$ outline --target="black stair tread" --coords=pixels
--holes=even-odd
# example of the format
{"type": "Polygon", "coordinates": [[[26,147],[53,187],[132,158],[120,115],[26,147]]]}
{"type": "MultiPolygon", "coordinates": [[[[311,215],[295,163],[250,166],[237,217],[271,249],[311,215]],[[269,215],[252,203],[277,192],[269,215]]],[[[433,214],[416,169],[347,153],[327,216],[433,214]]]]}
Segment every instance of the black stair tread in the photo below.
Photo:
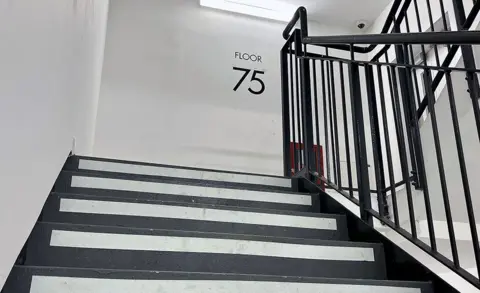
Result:
{"type": "Polygon", "coordinates": [[[218,233],[130,228],[105,226],[79,225],[55,223],[38,223],[32,232],[27,250],[26,264],[31,265],[118,269],[148,269],[223,273],[266,274],[288,276],[339,277],[378,279],[386,279],[385,262],[382,244],[324,240],[218,233]],[[289,245],[304,245],[304,247],[295,247],[289,245]],[[311,246],[325,247],[319,250],[311,246]]]}
{"type": "Polygon", "coordinates": [[[64,223],[46,222],[38,221],[34,229],[41,227],[52,229],[56,229],[64,231],[73,231],[99,233],[125,234],[142,235],[182,237],[209,238],[257,241],[305,245],[332,246],[372,248],[383,250],[383,244],[371,242],[359,242],[336,240],[331,240],[285,237],[279,237],[264,235],[254,235],[212,232],[188,231],[161,229],[126,227],[99,225],[93,225],[64,223]]]}
{"type": "MultiPolygon", "coordinates": [[[[71,180],[72,176],[92,177],[97,178],[104,178],[80,172],[62,171],[55,184],[54,192],[63,192],[101,196],[117,197],[122,198],[140,198],[167,201],[198,203],[245,207],[251,207],[282,210],[308,212],[313,210],[312,204],[288,203],[265,201],[257,201],[250,198],[241,199],[241,192],[239,192],[239,198],[227,198],[195,195],[194,191],[188,194],[184,195],[173,194],[157,192],[147,192],[127,190],[103,189],[75,187],[71,187],[71,180]]],[[[256,190],[246,190],[249,192],[267,192],[270,194],[278,194],[290,196],[310,196],[307,194],[302,194],[282,191],[282,192],[267,190],[260,191],[256,190]]],[[[224,188],[230,190],[244,190],[246,189],[230,188],[224,188]]],[[[213,188],[222,188],[224,187],[205,186],[213,188]]],[[[139,182],[152,182],[148,181],[140,180],[139,182]]],[[[197,187],[203,187],[200,185],[194,185],[197,187]]],[[[180,185],[188,186],[183,184],[175,184],[180,185]]],[[[123,180],[120,178],[112,178],[117,179],[123,180]]]]}
{"type": "Polygon", "coordinates": [[[245,175],[267,177],[283,179],[289,179],[288,177],[271,175],[267,174],[253,173],[233,171],[202,168],[184,166],[180,166],[154,163],[135,161],[106,158],[85,156],[76,156],[69,157],[69,161],[66,165],[66,169],[72,168],[72,162],[74,165],[75,160],[82,159],[95,161],[108,162],[128,164],[145,166],[160,167],[168,168],[189,170],[196,171],[212,172],[219,173],[245,175]]]}
{"type": "Polygon", "coordinates": [[[180,206],[201,208],[225,210],[259,213],[286,215],[306,217],[319,218],[346,219],[346,215],[342,214],[332,214],[283,210],[264,208],[233,206],[217,204],[197,203],[167,200],[162,200],[146,198],[124,198],[112,196],[100,195],[96,195],[85,193],[55,192],[50,193],[54,196],[56,195],[62,198],[82,199],[100,201],[106,201],[130,203],[140,203],[162,205],[180,206]]]}
{"type": "MultiPolygon", "coordinates": [[[[235,207],[231,206],[203,204],[142,199],[136,199],[64,193],[52,193],[45,204],[42,215],[42,221],[94,225],[109,225],[113,226],[181,230],[256,235],[266,235],[282,237],[303,238],[312,238],[332,240],[348,240],[348,229],[345,215],[325,214],[252,208],[235,207]],[[95,202],[122,203],[157,205],[163,207],[154,215],[144,215],[140,213],[142,207],[137,207],[138,214],[125,214],[112,212],[108,213],[101,209],[96,212],[88,212],[89,206],[82,205],[86,210],[82,209],[65,212],[60,212],[60,203],[62,199],[91,201],[95,202]],[[184,210],[176,211],[174,216],[162,214],[162,210],[168,213],[168,207],[180,208],[207,209],[208,220],[204,218],[195,218],[200,211],[186,211],[193,212],[193,219],[183,215],[184,210]],[[221,211],[223,216],[227,212],[261,213],[257,217],[257,221],[243,222],[242,217],[249,217],[244,214],[229,219],[227,215],[223,220],[212,217],[215,210],[221,211]],[[270,215],[297,217],[302,217],[304,222],[308,218],[318,219],[318,223],[311,223],[301,228],[302,219],[288,219],[283,223],[279,223],[283,218],[266,218],[270,215]],[[332,228],[333,221],[337,227],[332,228]]],[[[103,207],[108,210],[108,206],[103,207]]]]}
{"type": "Polygon", "coordinates": [[[236,183],[231,183],[220,181],[215,181],[199,179],[192,179],[173,177],[165,177],[146,175],[141,175],[124,173],[120,173],[100,171],[78,170],[62,170],[59,178],[62,178],[62,175],[67,176],[71,176],[92,177],[110,179],[117,179],[133,181],[170,184],[190,186],[195,186],[228,189],[264,192],[285,194],[298,195],[306,195],[306,193],[297,192],[293,191],[289,188],[284,188],[272,186],[256,184],[236,183]]]}
{"type": "Polygon", "coordinates": [[[168,271],[134,270],[97,269],[81,268],[50,267],[35,266],[14,266],[12,272],[7,280],[3,293],[28,293],[30,289],[30,281],[32,276],[50,276],[57,277],[107,279],[113,279],[120,280],[124,279],[133,280],[201,280],[224,281],[246,281],[292,283],[346,284],[372,286],[402,287],[407,288],[420,288],[422,293],[432,293],[432,284],[429,282],[405,281],[376,280],[364,279],[329,278],[311,277],[295,277],[264,275],[256,275],[217,273],[188,272],[168,271]]]}
{"type": "Polygon", "coordinates": [[[256,183],[252,183],[234,182],[226,180],[215,180],[192,178],[188,178],[176,176],[167,176],[153,175],[129,173],[83,169],[76,170],[63,170],[66,172],[79,172],[82,174],[87,174],[100,177],[121,179],[134,180],[149,180],[160,183],[184,184],[187,185],[198,185],[211,187],[240,189],[260,191],[266,191],[286,193],[292,192],[290,187],[279,186],[256,183]]]}

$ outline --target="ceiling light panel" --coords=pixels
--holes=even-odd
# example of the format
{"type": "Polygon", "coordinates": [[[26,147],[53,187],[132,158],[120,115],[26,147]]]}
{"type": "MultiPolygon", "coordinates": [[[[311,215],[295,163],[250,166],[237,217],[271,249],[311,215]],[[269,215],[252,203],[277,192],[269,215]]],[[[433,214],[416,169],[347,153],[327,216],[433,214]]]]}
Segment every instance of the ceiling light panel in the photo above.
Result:
{"type": "Polygon", "coordinates": [[[200,5],[206,7],[253,16],[287,22],[292,18],[297,6],[280,1],[274,0],[204,0],[200,0],[200,5]]]}

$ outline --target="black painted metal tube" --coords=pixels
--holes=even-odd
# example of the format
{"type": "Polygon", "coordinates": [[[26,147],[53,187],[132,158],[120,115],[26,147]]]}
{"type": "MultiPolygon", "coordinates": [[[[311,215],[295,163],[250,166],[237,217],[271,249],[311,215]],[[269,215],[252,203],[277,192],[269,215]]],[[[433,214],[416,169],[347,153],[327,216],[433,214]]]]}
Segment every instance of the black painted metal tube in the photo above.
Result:
{"type": "Polygon", "coordinates": [[[480,252],[478,232],[477,230],[474,210],[467,169],[460,128],[456,105],[452,80],[450,72],[446,72],[446,77],[448,94],[453,125],[455,139],[462,181],[464,192],[464,196],[466,204],[469,226],[472,238],[472,242],[477,268],[477,272],[480,273],[480,252]]]}
{"type": "Polygon", "coordinates": [[[433,135],[439,173],[440,179],[440,183],[446,218],[449,237],[453,260],[456,267],[460,266],[453,223],[450,201],[449,197],[444,166],[439,133],[437,120],[435,108],[434,103],[435,98],[434,93],[430,87],[431,83],[431,70],[425,70],[424,75],[424,85],[429,102],[430,121],[431,121],[433,135]]]}
{"type": "Polygon", "coordinates": [[[325,77],[328,83],[329,77],[329,72],[328,65],[329,63],[327,61],[325,62],[322,61],[322,75],[323,95],[323,109],[324,121],[325,145],[325,159],[326,177],[329,181],[331,181],[330,170],[330,159],[329,148],[330,150],[329,143],[328,118],[328,113],[329,113],[327,105],[327,96],[328,86],[325,81],[325,77]]]}
{"type": "Polygon", "coordinates": [[[322,36],[307,37],[302,40],[304,44],[328,45],[337,44],[389,44],[393,45],[412,44],[439,44],[476,45],[480,44],[480,31],[458,31],[454,32],[432,32],[410,33],[371,34],[357,35],[322,36]]]}
{"type": "Polygon", "coordinates": [[[282,106],[282,129],[283,139],[282,137],[283,145],[283,161],[284,177],[291,177],[290,154],[290,141],[291,137],[290,128],[290,109],[288,71],[289,64],[288,63],[288,55],[287,51],[284,46],[281,51],[281,56],[280,60],[281,66],[281,84],[282,106]]]}
{"type": "Polygon", "coordinates": [[[302,134],[301,127],[302,121],[301,116],[301,112],[300,99],[301,101],[300,92],[300,85],[299,78],[300,80],[299,71],[300,73],[298,62],[298,58],[300,54],[299,50],[300,40],[299,41],[296,33],[295,36],[295,53],[296,51],[295,60],[295,71],[296,93],[296,102],[297,116],[297,120],[298,142],[298,150],[295,143],[295,150],[298,154],[297,153],[298,162],[297,160],[298,167],[298,171],[302,170],[303,162],[303,158],[301,150],[302,140],[302,134]]]}
{"type": "Polygon", "coordinates": [[[334,67],[334,63],[332,60],[330,63],[330,101],[329,99],[330,105],[330,125],[332,137],[332,150],[334,181],[336,185],[341,186],[340,161],[339,155],[338,134],[337,112],[336,103],[336,93],[335,82],[334,67]]]}
{"type": "MultiPolygon", "coordinates": [[[[383,85],[384,85],[381,66],[377,66],[377,72],[379,88],[380,102],[383,124],[384,135],[385,141],[385,146],[387,159],[388,173],[390,185],[394,185],[395,181],[392,156],[392,152],[391,148],[389,131],[388,126],[387,113],[385,99],[385,95],[383,85]]],[[[392,203],[394,222],[396,227],[400,226],[398,211],[398,206],[396,194],[396,189],[392,187],[391,191],[392,203]]],[[[389,191],[385,188],[385,193],[389,191]]]]}
{"type": "MultiPolygon", "coordinates": [[[[293,164],[292,168],[294,173],[296,173],[298,169],[298,154],[296,150],[296,126],[295,117],[296,119],[295,110],[295,93],[296,91],[294,90],[295,86],[294,77],[295,77],[293,69],[294,65],[295,64],[293,60],[294,56],[293,53],[289,53],[290,69],[289,67],[290,73],[289,77],[290,85],[290,94],[291,116],[291,126],[293,145],[293,164]]],[[[290,43],[290,48],[291,46],[294,43],[290,43]]],[[[298,87],[298,82],[297,85],[298,87]]]]}
{"type": "Polygon", "coordinates": [[[365,73],[367,93],[367,101],[369,112],[370,127],[374,165],[375,180],[377,193],[378,210],[381,217],[388,217],[388,207],[386,203],[386,199],[384,195],[385,183],[381,140],[380,137],[380,130],[378,118],[378,113],[375,89],[375,83],[372,65],[365,66],[365,73]]]}
{"type": "Polygon", "coordinates": [[[401,167],[402,171],[402,178],[406,183],[407,202],[408,206],[411,231],[412,236],[415,240],[417,237],[416,225],[415,218],[415,214],[413,206],[412,191],[410,182],[410,178],[408,166],[408,161],[407,157],[405,137],[401,115],[401,111],[400,98],[398,92],[398,88],[397,79],[396,75],[395,68],[390,66],[389,69],[389,77],[391,84],[392,93],[391,95],[392,103],[396,124],[397,139],[398,143],[401,167]]]}
{"type": "Polygon", "coordinates": [[[351,165],[350,150],[349,134],[348,125],[347,109],[346,100],[344,73],[343,63],[340,62],[340,73],[341,93],[342,105],[343,123],[344,127],[345,145],[346,156],[347,170],[347,176],[349,191],[349,195],[352,199],[354,197],[353,190],[352,169],[351,165]]]}
{"type": "Polygon", "coordinates": [[[316,171],[322,176],[323,176],[322,167],[320,163],[321,162],[320,158],[321,154],[320,145],[320,131],[319,122],[320,116],[319,118],[318,92],[317,79],[316,60],[312,60],[312,68],[313,72],[312,76],[313,82],[314,95],[315,121],[316,143],[317,148],[316,157],[317,158],[315,166],[316,166],[316,171]]]}

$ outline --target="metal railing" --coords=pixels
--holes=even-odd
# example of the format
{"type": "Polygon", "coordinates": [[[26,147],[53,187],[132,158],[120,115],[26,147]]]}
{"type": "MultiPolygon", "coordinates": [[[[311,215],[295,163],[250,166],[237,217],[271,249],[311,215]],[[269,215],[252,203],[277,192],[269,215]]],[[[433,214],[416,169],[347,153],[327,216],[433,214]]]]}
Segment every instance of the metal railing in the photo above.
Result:
{"type": "Polygon", "coordinates": [[[425,0],[431,28],[426,32],[412,32],[408,17],[409,8],[416,10],[417,28],[421,29],[418,0],[394,1],[382,32],[394,32],[374,35],[328,36],[308,36],[306,8],[300,8],[283,33],[286,42],[281,51],[281,64],[284,164],[285,176],[303,177],[317,183],[321,189],[326,188],[340,193],[359,206],[361,218],[372,227],[374,218],[396,231],[479,288],[480,281],[461,264],[462,251],[459,251],[455,225],[459,201],[464,203],[462,222],[468,222],[470,236],[469,245],[472,249],[473,268],[480,269],[480,249],[475,217],[475,203],[480,191],[472,189],[474,179],[468,165],[473,152],[480,148],[480,95],[474,45],[480,45],[480,31],[468,31],[478,13],[480,5],[477,1],[466,18],[462,1],[451,0],[458,31],[447,30],[446,15],[443,0],[441,4],[443,32],[435,32],[429,0],[425,0]],[[441,211],[448,234],[449,251],[439,244],[437,216],[441,211]],[[452,164],[458,167],[459,184],[451,184],[452,164]],[[431,44],[433,61],[429,61],[424,48],[431,44]],[[378,50],[371,59],[359,58],[359,54],[373,53],[378,50]],[[440,56],[438,47],[448,49],[446,56],[440,56]],[[427,227],[420,228],[419,222],[424,216],[427,227]],[[465,143],[467,132],[476,136],[468,136],[468,155],[465,143]],[[291,153],[292,143],[302,146],[291,153]],[[291,32],[298,20],[301,28],[291,32]],[[421,57],[415,60],[415,51],[421,51],[421,57]],[[462,112],[459,116],[459,104],[462,112]]]}

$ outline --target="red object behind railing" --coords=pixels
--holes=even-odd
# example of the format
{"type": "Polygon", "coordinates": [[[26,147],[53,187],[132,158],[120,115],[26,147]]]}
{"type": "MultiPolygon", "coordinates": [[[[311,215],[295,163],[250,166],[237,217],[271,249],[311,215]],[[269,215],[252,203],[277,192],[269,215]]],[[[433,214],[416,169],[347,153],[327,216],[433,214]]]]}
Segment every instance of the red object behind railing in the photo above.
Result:
{"type": "MultiPolygon", "coordinates": [[[[314,145],[313,148],[315,156],[315,166],[318,167],[316,171],[320,174],[319,175],[323,176],[324,172],[324,167],[323,148],[322,146],[314,145]]],[[[297,143],[291,142],[290,145],[290,160],[291,158],[290,166],[295,166],[295,151],[300,151],[301,154],[303,154],[303,144],[301,143],[297,143]]],[[[322,188],[322,190],[325,190],[325,184],[319,179],[317,179],[317,184],[319,184],[322,188]]],[[[291,171],[293,177],[295,173],[295,168],[292,167],[291,171]]],[[[303,167],[302,165],[300,169],[304,168],[303,167]]]]}

